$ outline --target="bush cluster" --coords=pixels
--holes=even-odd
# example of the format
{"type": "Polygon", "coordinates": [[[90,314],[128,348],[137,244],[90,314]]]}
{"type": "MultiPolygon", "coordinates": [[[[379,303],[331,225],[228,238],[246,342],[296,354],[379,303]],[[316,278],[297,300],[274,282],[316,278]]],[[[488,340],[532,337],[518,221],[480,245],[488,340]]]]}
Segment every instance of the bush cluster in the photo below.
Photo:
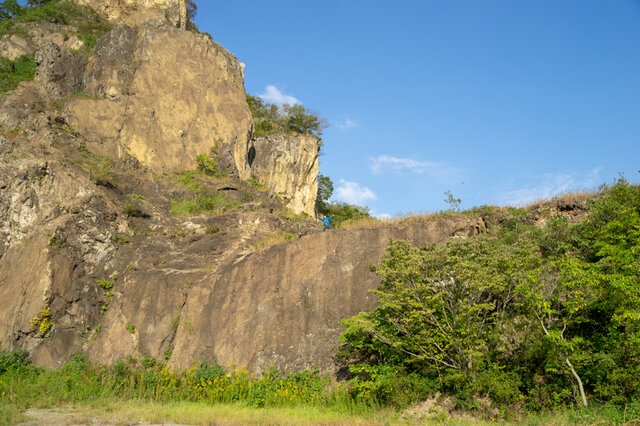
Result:
{"type": "Polygon", "coordinates": [[[36,70],[36,65],[34,59],[34,55],[23,55],[12,61],[6,58],[0,58],[0,93],[2,93],[13,90],[17,87],[20,82],[33,80],[36,70]]]}
{"type": "Polygon", "coordinates": [[[42,22],[75,27],[77,37],[84,41],[84,50],[80,53],[88,53],[96,44],[100,37],[111,29],[111,24],[88,6],[84,6],[68,0],[59,0],[29,1],[26,6],[20,6],[16,0],[5,0],[0,3],[0,38],[6,34],[20,34],[29,38],[29,29],[38,23],[42,22]]]}
{"type": "Polygon", "coordinates": [[[591,203],[588,217],[583,223],[573,224],[559,216],[543,225],[528,224],[517,211],[506,217],[501,227],[478,237],[452,240],[443,246],[427,245],[419,249],[402,240],[392,242],[380,264],[371,269],[381,277],[375,309],[344,321],[342,357],[350,362],[353,396],[401,406],[435,392],[452,397],[461,408],[483,411],[478,402],[487,399],[495,406],[537,410],[605,402],[623,407],[640,398],[640,316],[640,187],[622,179],[602,188],[602,195],[591,203]],[[401,398],[397,391],[399,386],[406,390],[401,398]]]}
{"type": "Polygon", "coordinates": [[[260,98],[247,94],[247,102],[254,119],[254,137],[258,137],[276,133],[294,133],[311,134],[319,137],[328,126],[327,121],[299,104],[278,106],[264,101],[260,98]]]}

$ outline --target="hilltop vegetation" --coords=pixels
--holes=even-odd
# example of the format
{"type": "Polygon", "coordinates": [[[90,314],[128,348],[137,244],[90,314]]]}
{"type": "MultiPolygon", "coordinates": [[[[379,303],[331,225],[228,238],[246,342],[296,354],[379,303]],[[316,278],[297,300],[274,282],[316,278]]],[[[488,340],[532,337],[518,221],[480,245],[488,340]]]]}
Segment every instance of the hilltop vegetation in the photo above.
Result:
{"type": "Polygon", "coordinates": [[[86,49],[84,53],[96,45],[97,39],[111,28],[111,24],[99,15],[91,7],[83,6],[68,0],[55,0],[29,1],[26,6],[20,6],[16,0],[5,0],[0,5],[0,37],[9,34],[19,34],[28,38],[32,35],[28,32],[38,24],[43,23],[53,24],[61,27],[66,26],[74,28],[77,35],[84,43],[86,49]]]}
{"type": "Polygon", "coordinates": [[[320,174],[318,177],[318,192],[316,201],[318,213],[326,217],[333,217],[332,222],[332,226],[338,228],[344,224],[357,221],[359,219],[363,219],[370,218],[368,208],[342,202],[335,201],[331,202],[329,200],[333,194],[334,188],[333,183],[329,177],[320,174]]]}
{"type": "Polygon", "coordinates": [[[250,110],[254,118],[255,127],[254,132],[254,137],[259,137],[268,135],[274,133],[301,133],[312,134],[318,137],[322,135],[324,129],[328,127],[326,120],[308,110],[300,104],[280,106],[263,101],[261,98],[247,94],[247,101],[250,110]]]}
{"type": "Polygon", "coordinates": [[[573,224],[560,217],[547,219],[542,225],[527,223],[526,216],[516,210],[492,231],[475,238],[452,240],[440,247],[432,245],[416,248],[403,241],[393,241],[380,264],[371,269],[381,277],[376,309],[346,320],[341,355],[350,362],[353,396],[369,397],[382,404],[402,406],[422,400],[436,393],[452,398],[458,408],[494,416],[520,410],[533,411],[593,403],[610,403],[626,409],[631,407],[638,416],[640,389],[640,314],[640,187],[621,179],[603,188],[601,196],[591,202],[588,217],[584,222],[573,224]]]}

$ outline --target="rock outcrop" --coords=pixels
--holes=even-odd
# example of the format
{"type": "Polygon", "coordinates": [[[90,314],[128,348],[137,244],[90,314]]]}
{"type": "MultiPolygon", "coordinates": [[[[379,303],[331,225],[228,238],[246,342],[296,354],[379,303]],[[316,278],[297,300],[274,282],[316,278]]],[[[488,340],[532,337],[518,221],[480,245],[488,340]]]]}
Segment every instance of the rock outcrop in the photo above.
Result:
{"type": "Polygon", "coordinates": [[[70,91],[82,94],[67,103],[71,116],[71,126],[89,139],[89,149],[120,158],[130,156],[157,172],[173,172],[194,168],[197,155],[208,153],[213,146],[217,147],[220,166],[235,175],[239,167],[245,168],[247,142],[250,137],[253,121],[246,102],[241,67],[236,58],[204,35],[199,35],[162,25],[152,23],[141,26],[137,32],[125,25],[119,25],[101,39],[88,63],[82,63],[82,56],[58,51],[50,43],[41,48],[37,56],[43,59],[38,69],[39,79],[55,95],[68,95],[70,91]],[[77,75],[82,75],[80,88],[77,75]],[[63,81],[69,87],[60,87],[63,81]],[[73,78],[61,78],[63,74],[73,78]]]}
{"type": "Polygon", "coordinates": [[[260,182],[268,187],[271,192],[283,197],[286,206],[297,213],[303,212],[313,217],[315,216],[315,203],[317,194],[318,157],[321,141],[313,135],[300,135],[276,134],[254,139],[249,146],[246,156],[246,165],[241,174],[243,178],[255,178],[260,182]]]}
{"type": "Polygon", "coordinates": [[[28,39],[20,35],[14,34],[6,36],[0,40],[0,56],[8,59],[13,60],[23,55],[33,54],[37,47],[28,39]]]}
{"type": "Polygon", "coordinates": [[[180,17],[179,10],[179,0],[73,0],[80,4],[89,6],[110,20],[120,22],[125,22],[132,25],[139,24],[142,20],[150,18],[157,19],[165,19],[174,26],[178,26],[180,17]]]}
{"type": "Polygon", "coordinates": [[[456,216],[410,221],[406,223],[324,232],[311,218],[293,217],[285,208],[313,215],[317,185],[319,139],[309,135],[275,135],[252,139],[253,122],[245,97],[241,63],[207,36],[180,30],[164,16],[177,5],[173,0],[133,2],[128,0],[86,1],[111,17],[125,20],[100,39],[89,57],[71,52],[51,33],[33,42],[38,66],[36,79],[0,97],[0,299],[0,348],[27,348],[36,364],[57,367],[79,350],[98,362],[112,363],[129,355],[162,358],[178,369],[215,356],[224,364],[236,363],[257,372],[271,364],[288,371],[317,366],[325,372],[333,372],[333,350],[340,332],[339,321],[374,306],[369,291],[379,283],[368,267],[382,256],[390,238],[410,239],[417,245],[481,233],[485,222],[456,216]],[[221,177],[186,172],[178,178],[174,172],[195,169],[197,155],[209,154],[228,175],[221,177]],[[254,187],[248,178],[257,178],[269,191],[254,187]],[[125,24],[135,17],[137,26],[125,24]]]}
{"type": "Polygon", "coordinates": [[[84,87],[84,74],[87,63],[87,58],[81,55],[63,51],[59,46],[52,42],[47,42],[35,53],[35,61],[37,65],[37,69],[35,80],[42,83],[47,90],[55,96],[60,97],[83,91],[84,87]]]}
{"type": "Polygon", "coordinates": [[[384,226],[317,233],[303,237],[291,243],[275,246],[266,251],[254,253],[240,260],[217,277],[207,276],[188,291],[181,315],[182,320],[176,336],[172,364],[178,367],[188,367],[193,359],[205,359],[215,354],[222,363],[243,365],[257,374],[272,366],[288,372],[317,367],[326,373],[334,373],[335,365],[333,359],[339,336],[342,331],[339,321],[374,307],[374,298],[368,291],[378,286],[379,280],[369,269],[369,265],[377,263],[392,238],[411,240],[414,244],[441,243],[453,237],[467,237],[476,235],[485,228],[482,220],[473,221],[463,218],[444,218],[439,220],[414,223],[404,227],[384,226]]]}

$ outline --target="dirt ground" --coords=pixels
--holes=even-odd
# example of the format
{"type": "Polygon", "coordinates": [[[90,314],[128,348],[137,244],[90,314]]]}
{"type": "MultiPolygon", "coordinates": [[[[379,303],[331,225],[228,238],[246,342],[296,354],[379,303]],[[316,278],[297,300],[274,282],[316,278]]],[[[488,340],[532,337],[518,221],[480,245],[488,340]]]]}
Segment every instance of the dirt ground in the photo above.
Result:
{"type": "MultiPolygon", "coordinates": [[[[88,414],[78,411],[71,411],[67,410],[60,412],[50,409],[28,409],[23,413],[29,420],[20,425],[49,425],[53,426],[86,425],[120,425],[124,424],[133,425],[159,425],[161,424],[144,422],[132,423],[124,423],[102,418],[97,418],[88,414]]],[[[170,423],[162,423],[162,425],[169,426],[189,426],[170,423]]]]}

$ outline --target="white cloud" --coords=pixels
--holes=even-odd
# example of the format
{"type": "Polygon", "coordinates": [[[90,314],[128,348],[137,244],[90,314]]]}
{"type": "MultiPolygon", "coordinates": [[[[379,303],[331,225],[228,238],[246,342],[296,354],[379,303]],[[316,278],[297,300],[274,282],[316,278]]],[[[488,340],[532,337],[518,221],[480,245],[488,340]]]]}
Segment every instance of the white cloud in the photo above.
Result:
{"type": "Polygon", "coordinates": [[[262,99],[267,102],[279,105],[288,104],[288,105],[301,104],[301,102],[293,96],[287,95],[280,91],[276,86],[272,85],[267,85],[265,89],[265,93],[258,95],[262,99]]]}
{"type": "Polygon", "coordinates": [[[596,167],[583,177],[575,173],[547,173],[535,178],[535,184],[526,186],[521,188],[504,192],[498,196],[497,204],[506,205],[525,205],[541,199],[551,198],[567,192],[593,188],[599,181],[599,174],[602,167],[596,167]]]}
{"type": "Polygon", "coordinates": [[[451,179],[456,178],[460,178],[462,174],[462,170],[443,162],[422,161],[406,158],[401,158],[385,155],[381,155],[375,158],[371,158],[369,166],[373,174],[378,174],[384,172],[402,173],[407,171],[416,174],[426,174],[438,178],[446,178],[451,179]]]}
{"type": "Polygon", "coordinates": [[[358,124],[350,119],[347,118],[344,122],[336,124],[335,126],[338,128],[343,129],[349,129],[353,128],[358,127],[358,124]]]}
{"type": "Polygon", "coordinates": [[[368,200],[375,200],[378,198],[376,194],[368,188],[360,186],[359,183],[342,180],[339,181],[340,184],[335,191],[334,199],[351,204],[361,205],[368,200]]]}

